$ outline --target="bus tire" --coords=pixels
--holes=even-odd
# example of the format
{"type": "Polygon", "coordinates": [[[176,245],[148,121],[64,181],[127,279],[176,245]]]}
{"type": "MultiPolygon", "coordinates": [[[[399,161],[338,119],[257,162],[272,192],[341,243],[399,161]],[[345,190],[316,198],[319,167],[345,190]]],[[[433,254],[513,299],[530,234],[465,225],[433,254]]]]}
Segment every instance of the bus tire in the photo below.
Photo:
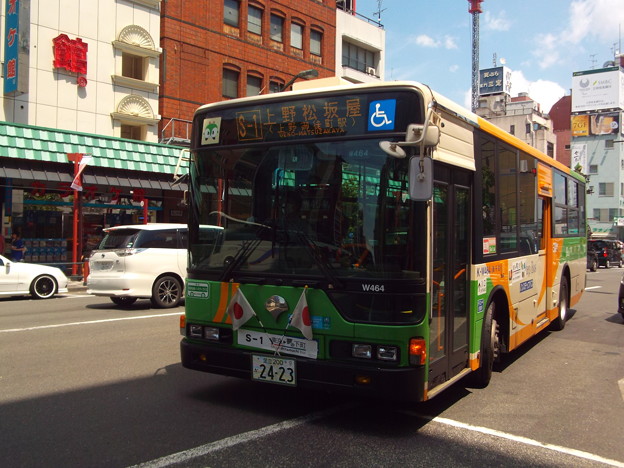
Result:
{"type": "Polygon", "coordinates": [[[496,302],[492,300],[487,309],[484,319],[481,339],[480,356],[480,367],[472,373],[472,381],[475,387],[484,388],[488,385],[491,379],[494,363],[498,361],[500,354],[500,344],[499,325],[496,319],[496,302]]]}
{"type": "Polygon", "coordinates": [[[569,289],[567,277],[563,276],[561,280],[560,289],[558,309],[558,315],[556,319],[552,322],[551,327],[554,331],[559,331],[564,329],[566,321],[568,317],[569,307],[569,289]]]}

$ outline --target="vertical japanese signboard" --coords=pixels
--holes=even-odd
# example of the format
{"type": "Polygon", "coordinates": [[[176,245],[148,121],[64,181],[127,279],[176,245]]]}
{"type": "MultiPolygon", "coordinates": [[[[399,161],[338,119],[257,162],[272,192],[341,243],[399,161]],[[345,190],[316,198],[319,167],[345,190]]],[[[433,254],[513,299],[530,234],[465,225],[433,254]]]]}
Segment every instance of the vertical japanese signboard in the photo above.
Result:
{"type": "Polygon", "coordinates": [[[21,94],[28,91],[30,23],[30,0],[5,0],[5,9],[6,13],[4,35],[5,46],[4,65],[4,95],[21,94]]]}

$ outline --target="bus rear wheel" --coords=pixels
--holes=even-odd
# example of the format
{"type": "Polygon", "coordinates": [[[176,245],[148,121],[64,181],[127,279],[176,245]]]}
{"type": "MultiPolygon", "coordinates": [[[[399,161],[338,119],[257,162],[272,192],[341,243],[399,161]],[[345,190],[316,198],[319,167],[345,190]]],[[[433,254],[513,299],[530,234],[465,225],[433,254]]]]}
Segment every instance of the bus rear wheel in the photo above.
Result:
{"type": "Polygon", "coordinates": [[[494,363],[499,361],[500,357],[500,330],[499,325],[496,319],[496,302],[492,301],[487,308],[484,320],[481,340],[480,357],[480,367],[472,373],[472,381],[475,387],[484,388],[490,383],[494,363]]]}
{"type": "Polygon", "coordinates": [[[561,280],[558,311],[558,315],[556,319],[552,322],[551,327],[554,330],[559,331],[564,329],[568,315],[569,306],[568,299],[569,293],[569,289],[567,277],[563,276],[561,280]]]}

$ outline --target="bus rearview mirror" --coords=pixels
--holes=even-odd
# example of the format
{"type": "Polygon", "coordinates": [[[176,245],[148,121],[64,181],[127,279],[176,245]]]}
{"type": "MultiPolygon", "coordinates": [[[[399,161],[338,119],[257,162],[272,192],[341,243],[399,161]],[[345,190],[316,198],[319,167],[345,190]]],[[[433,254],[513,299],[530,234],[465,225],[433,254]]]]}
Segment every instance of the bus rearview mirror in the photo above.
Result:
{"type": "Polygon", "coordinates": [[[411,157],[409,165],[409,189],[410,199],[414,201],[426,201],[431,199],[433,187],[433,163],[431,158],[425,157],[411,157]]]}

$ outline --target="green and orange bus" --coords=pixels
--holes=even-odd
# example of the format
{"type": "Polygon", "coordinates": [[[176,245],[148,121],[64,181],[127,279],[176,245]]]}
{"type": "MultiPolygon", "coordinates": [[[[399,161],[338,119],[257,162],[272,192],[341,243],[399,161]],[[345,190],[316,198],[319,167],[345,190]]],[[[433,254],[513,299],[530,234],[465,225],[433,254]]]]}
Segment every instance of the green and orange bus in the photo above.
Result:
{"type": "Polygon", "coordinates": [[[466,375],[478,386],[488,385],[496,361],[547,327],[560,330],[585,287],[586,256],[585,179],[579,174],[417,82],[393,82],[356,85],[340,84],[230,100],[201,107],[195,112],[189,162],[189,232],[185,314],[181,319],[181,359],[186,368],[275,384],[418,401],[428,400],[466,375]]]}

